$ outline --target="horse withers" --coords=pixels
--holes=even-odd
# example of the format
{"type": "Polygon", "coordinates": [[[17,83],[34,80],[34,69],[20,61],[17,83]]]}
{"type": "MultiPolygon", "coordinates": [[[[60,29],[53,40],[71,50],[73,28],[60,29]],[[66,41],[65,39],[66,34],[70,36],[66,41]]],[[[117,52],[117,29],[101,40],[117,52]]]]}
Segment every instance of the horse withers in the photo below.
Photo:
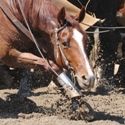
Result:
{"type": "MultiPolygon", "coordinates": [[[[39,40],[38,39],[38,44],[42,52],[45,56],[52,68],[54,70],[58,73],[62,72],[64,68],[67,69],[71,67],[75,75],[80,86],[82,87],[85,85],[89,87],[93,87],[94,83],[94,75],[91,67],[88,60],[85,50],[85,45],[87,42],[87,34],[81,28],[79,24],[84,18],[85,14],[84,7],[81,11],[78,17],[71,16],[65,12],[65,8],[58,9],[50,0],[21,0],[22,9],[31,28],[33,32],[39,40]]],[[[5,10],[0,9],[0,58],[4,64],[12,67],[27,68],[40,68],[49,69],[47,61],[40,57],[40,55],[37,50],[35,44],[30,40],[18,29],[14,26],[11,20],[10,21],[3,11],[5,10]]],[[[25,24],[25,21],[20,10],[19,4],[17,0],[9,1],[11,0],[3,0],[13,14],[21,23],[25,24]]]]}

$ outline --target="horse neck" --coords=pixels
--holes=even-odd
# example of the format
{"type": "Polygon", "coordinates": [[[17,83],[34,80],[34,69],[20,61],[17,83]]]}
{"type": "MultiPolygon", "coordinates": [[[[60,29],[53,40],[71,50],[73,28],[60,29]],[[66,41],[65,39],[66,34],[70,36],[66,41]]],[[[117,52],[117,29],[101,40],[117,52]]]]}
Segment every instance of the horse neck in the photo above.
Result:
{"type": "MultiPolygon", "coordinates": [[[[20,1],[22,4],[22,8],[24,12],[28,22],[31,27],[31,28],[44,31],[49,32],[50,32],[52,28],[53,30],[53,26],[51,22],[55,23],[56,25],[57,23],[57,14],[58,10],[56,6],[54,6],[50,0],[20,0],[20,1]]],[[[19,5],[17,0],[5,0],[9,6],[9,7],[13,13],[17,18],[19,20],[23,23],[25,24],[20,10],[19,5]]]]}

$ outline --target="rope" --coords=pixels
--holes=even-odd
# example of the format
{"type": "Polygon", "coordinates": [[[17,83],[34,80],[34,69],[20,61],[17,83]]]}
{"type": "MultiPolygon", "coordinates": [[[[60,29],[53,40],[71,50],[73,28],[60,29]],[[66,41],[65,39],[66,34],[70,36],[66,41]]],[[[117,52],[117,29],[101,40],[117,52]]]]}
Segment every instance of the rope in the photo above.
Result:
{"type": "Polygon", "coordinates": [[[88,24],[82,22],[82,24],[83,24],[90,27],[94,28],[105,29],[110,30],[121,29],[125,29],[125,26],[120,26],[114,27],[116,26],[106,27],[96,26],[92,26],[88,24]]]}
{"type": "MultiPolygon", "coordinates": [[[[85,10],[85,12],[90,2],[90,0],[88,0],[87,4],[86,2],[85,10]]],[[[80,0],[77,0],[77,2],[81,5],[79,6],[83,7],[83,5],[80,0]]]]}
{"type": "Polygon", "coordinates": [[[113,26],[109,27],[105,27],[97,26],[92,26],[88,24],[82,22],[82,24],[83,24],[92,28],[105,29],[102,31],[96,32],[90,31],[86,31],[87,34],[100,33],[101,34],[109,32],[112,30],[115,30],[118,29],[116,30],[121,29],[125,29],[125,27],[124,26],[112,27],[113,26]]]}
{"type": "Polygon", "coordinates": [[[85,10],[87,10],[87,8],[91,0],[88,0],[87,4],[86,2],[85,10]]]}
{"type": "Polygon", "coordinates": [[[99,34],[97,33],[101,34],[106,33],[112,31],[110,30],[105,30],[103,31],[86,31],[87,34],[92,34],[96,33],[99,34]]]}
{"type": "Polygon", "coordinates": [[[81,2],[79,1],[81,0],[77,0],[78,2],[81,6],[82,7],[83,6],[81,2]]]}

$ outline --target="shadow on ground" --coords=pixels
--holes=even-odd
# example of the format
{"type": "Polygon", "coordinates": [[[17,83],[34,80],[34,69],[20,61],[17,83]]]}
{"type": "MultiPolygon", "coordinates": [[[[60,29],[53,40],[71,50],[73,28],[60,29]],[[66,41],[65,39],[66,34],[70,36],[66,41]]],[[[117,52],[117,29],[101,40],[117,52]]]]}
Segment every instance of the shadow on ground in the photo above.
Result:
{"type": "Polygon", "coordinates": [[[6,101],[0,98],[0,118],[18,118],[18,114],[21,113],[27,114],[36,113],[41,113],[41,115],[50,115],[52,111],[52,109],[50,108],[43,107],[41,106],[37,106],[35,102],[30,99],[26,98],[21,99],[20,97],[19,99],[19,96],[15,94],[12,94],[8,96],[6,101]]]}
{"type": "Polygon", "coordinates": [[[119,116],[115,116],[113,115],[107,114],[104,112],[95,112],[95,120],[106,120],[115,121],[121,124],[125,124],[125,118],[119,116]]]}

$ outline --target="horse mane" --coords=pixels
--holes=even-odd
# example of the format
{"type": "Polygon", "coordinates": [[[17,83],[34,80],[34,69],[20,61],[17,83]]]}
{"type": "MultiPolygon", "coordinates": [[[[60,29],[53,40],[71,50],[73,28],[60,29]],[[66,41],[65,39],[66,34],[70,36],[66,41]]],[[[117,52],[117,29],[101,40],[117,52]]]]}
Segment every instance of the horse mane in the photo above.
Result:
{"type": "MultiPolygon", "coordinates": [[[[48,22],[53,19],[55,22],[56,20],[54,20],[56,16],[57,16],[57,13],[59,9],[50,1],[52,0],[20,0],[20,1],[22,4],[23,10],[30,25],[31,23],[32,27],[37,27],[35,26],[41,25],[41,21],[42,22],[42,26],[44,25],[45,27],[47,20],[48,22]]],[[[8,5],[9,5],[9,7],[13,13],[19,20],[23,22],[24,21],[21,13],[19,8],[18,1],[16,0],[6,0],[8,5]]]]}

